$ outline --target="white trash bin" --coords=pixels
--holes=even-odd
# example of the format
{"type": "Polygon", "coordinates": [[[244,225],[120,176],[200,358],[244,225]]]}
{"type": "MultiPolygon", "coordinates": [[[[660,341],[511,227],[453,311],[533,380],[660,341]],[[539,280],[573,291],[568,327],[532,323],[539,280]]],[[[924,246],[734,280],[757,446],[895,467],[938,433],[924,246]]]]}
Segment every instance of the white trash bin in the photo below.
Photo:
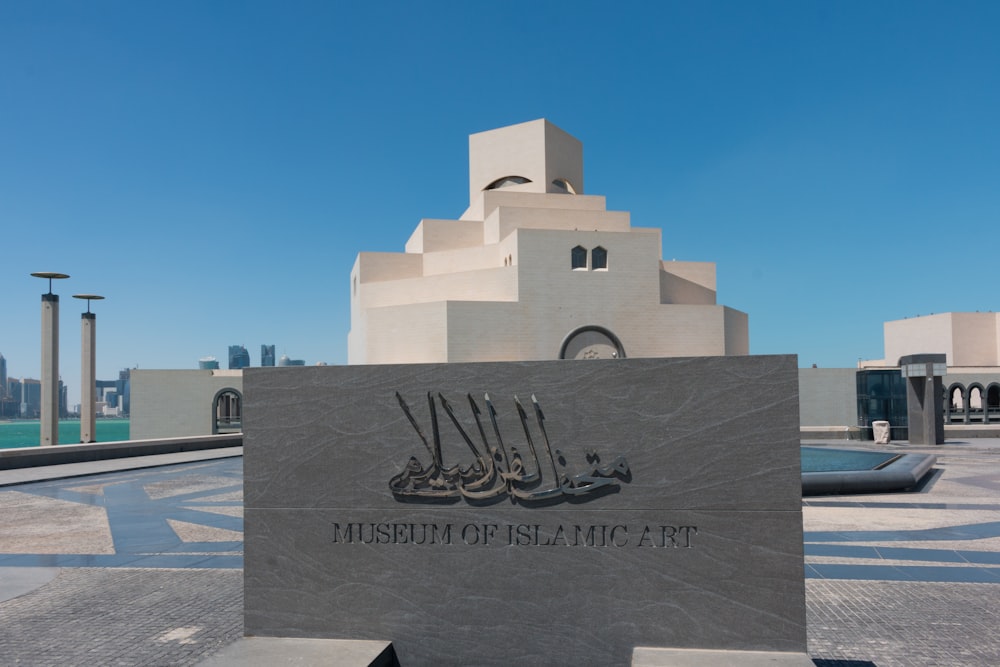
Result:
{"type": "Polygon", "coordinates": [[[875,443],[882,445],[890,443],[890,423],[887,421],[873,421],[872,424],[875,443]]]}

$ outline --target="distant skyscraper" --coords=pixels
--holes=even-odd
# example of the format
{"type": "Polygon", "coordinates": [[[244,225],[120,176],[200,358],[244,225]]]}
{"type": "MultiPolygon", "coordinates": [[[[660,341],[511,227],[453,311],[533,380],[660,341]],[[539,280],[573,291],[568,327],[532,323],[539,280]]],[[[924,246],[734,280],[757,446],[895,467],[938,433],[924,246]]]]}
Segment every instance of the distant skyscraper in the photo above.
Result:
{"type": "Polygon", "coordinates": [[[130,369],[127,368],[120,371],[116,390],[119,396],[119,405],[124,415],[130,415],[130,369]]]}
{"type": "Polygon", "coordinates": [[[5,386],[6,393],[4,397],[0,398],[0,418],[15,418],[20,416],[20,382],[15,378],[8,378],[7,382],[5,386]]]}
{"type": "Polygon", "coordinates": [[[277,365],[282,367],[293,366],[304,366],[306,361],[302,360],[295,360],[290,358],[286,355],[282,355],[279,359],[277,365]]]}
{"type": "MultiPolygon", "coordinates": [[[[275,345],[261,345],[261,367],[271,367],[275,366],[275,345]]],[[[1,355],[0,359],[2,359],[1,355]]]]}
{"type": "Polygon", "coordinates": [[[21,385],[21,417],[36,418],[40,415],[41,405],[41,384],[40,380],[28,378],[22,378],[21,385]]]}
{"type": "Polygon", "coordinates": [[[249,354],[244,345],[231,345],[229,348],[229,369],[239,369],[251,366],[249,354]]]}
{"type": "Polygon", "coordinates": [[[20,384],[15,378],[8,378],[5,358],[0,353],[0,418],[11,418],[19,416],[20,412],[20,384]],[[11,386],[17,386],[17,398],[15,399],[11,386]]]}
{"type": "Polygon", "coordinates": [[[212,370],[219,369],[219,361],[214,357],[210,356],[199,359],[198,365],[199,369],[204,370],[212,370]]]}

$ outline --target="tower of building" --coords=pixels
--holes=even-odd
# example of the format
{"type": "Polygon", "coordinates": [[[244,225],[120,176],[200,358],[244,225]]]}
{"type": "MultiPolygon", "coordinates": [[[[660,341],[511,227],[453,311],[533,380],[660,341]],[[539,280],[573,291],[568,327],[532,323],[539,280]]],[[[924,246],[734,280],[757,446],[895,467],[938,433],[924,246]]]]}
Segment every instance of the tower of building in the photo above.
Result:
{"type": "Polygon", "coordinates": [[[471,135],[469,142],[469,208],[456,220],[422,219],[401,253],[360,253],[351,272],[351,330],[348,337],[349,364],[535,360],[564,358],[661,357],[749,354],[747,314],[716,303],[716,276],[714,263],[662,261],[661,229],[632,227],[628,211],[607,211],[604,197],[584,194],[582,143],[544,119],[471,135]]]}

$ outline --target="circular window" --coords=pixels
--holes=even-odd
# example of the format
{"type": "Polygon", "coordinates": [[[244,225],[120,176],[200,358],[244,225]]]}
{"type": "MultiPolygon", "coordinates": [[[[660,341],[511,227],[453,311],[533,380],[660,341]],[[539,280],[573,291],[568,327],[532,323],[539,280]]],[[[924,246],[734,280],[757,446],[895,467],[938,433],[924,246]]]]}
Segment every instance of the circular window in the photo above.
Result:
{"type": "Polygon", "coordinates": [[[592,325],[579,328],[568,335],[561,345],[559,359],[602,359],[625,358],[625,353],[620,341],[612,332],[602,327],[592,325]]]}

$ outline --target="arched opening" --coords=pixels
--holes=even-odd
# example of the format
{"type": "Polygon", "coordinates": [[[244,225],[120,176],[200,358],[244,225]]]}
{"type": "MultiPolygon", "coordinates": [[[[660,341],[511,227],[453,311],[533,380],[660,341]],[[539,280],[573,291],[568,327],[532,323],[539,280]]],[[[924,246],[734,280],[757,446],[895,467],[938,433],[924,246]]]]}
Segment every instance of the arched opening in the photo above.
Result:
{"type": "Polygon", "coordinates": [[[984,415],[985,421],[996,421],[1000,420],[1000,384],[992,383],[987,387],[986,396],[986,409],[984,415]]]}
{"type": "Polygon", "coordinates": [[[578,245],[571,250],[571,268],[574,270],[587,270],[587,250],[581,246],[578,245]]]}
{"type": "Polygon", "coordinates": [[[606,328],[595,325],[588,325],[577,329],[570,333],[562,342],[559,353],[559,359],[602,359],[625,358],[626,354],[621,342],[615,334],[606,328]]]}
{"type": "Polygon", "coordinates": [[[956,383],[949,386],[948,391],[946,409],[946,422],[950,423],[955,422],[966,422],[966,397],[965,388],[962,384],[956,383]]]}
{"type": "Polygon", "coordinates": [[[493,190],[506,188],[524,184],[531,183],[531,180],[521,176],[512,175],[497,179],[485,187],[484,190],[493,190]]]}
{"type": "Polygon", "coordinates": [[[967,422],[984,422],[985,391],[981,384],[977,383],[973,383],[968,387],[967,422]]]}
{"type": "Polygon", "coordinates": [[[217,393],[213,401],[213,434],[232,433],[238,433],[242,431],[242,396],[240,392],[232,388],[226,388],[217,393]]]}

